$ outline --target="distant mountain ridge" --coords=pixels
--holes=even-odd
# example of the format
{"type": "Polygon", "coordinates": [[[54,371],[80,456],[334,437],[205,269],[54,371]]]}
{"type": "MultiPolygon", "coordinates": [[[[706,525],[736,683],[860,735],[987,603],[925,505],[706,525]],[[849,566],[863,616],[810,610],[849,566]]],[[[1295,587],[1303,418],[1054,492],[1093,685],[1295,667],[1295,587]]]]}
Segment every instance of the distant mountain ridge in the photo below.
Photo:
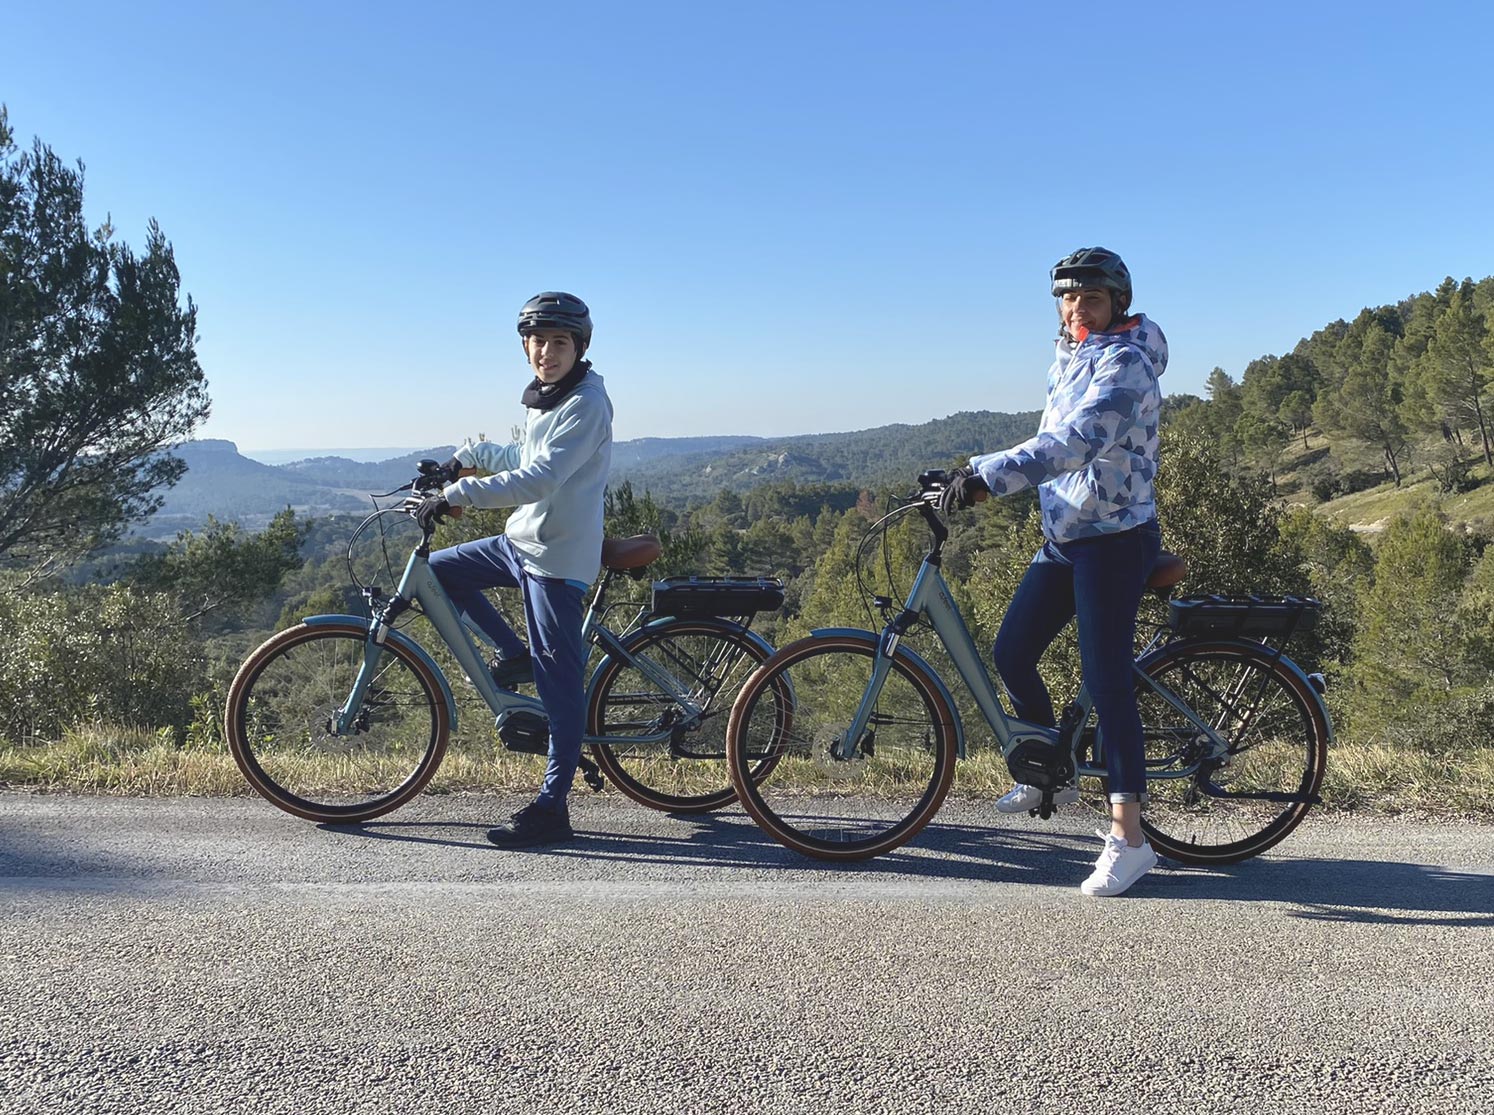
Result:
{"type": "MultiPolygon", "coordinates": [[[[1027,437],[1037,428],[1038,411],[1012,414],[981,411],[961,413],[919,425],[896,424],[862,431],[769,438],[735,435],[639,439],[614,443],[611,482],[628,481],[667,504],[712,499],[723,487],[741,491],[772,481],[856,483],[870,487],[913,477],[922,468],[949,465],[960,457],[1005,447],[1027,437]]],[[[187,472],[175,487],[164,492],[164,505],[142,533],[157,537],[200,524],[209,514],[256,528],[285,506],[311,516],[369,509],[369,494],[390,491],[411,479],[418,459],[446,460],[455,446],[439,446],[372,463],[336,456],[326,456],[269,466],[241,455],[232,441],[210,439],[185,443],[173,451],[187,463],[187,472]]]]}

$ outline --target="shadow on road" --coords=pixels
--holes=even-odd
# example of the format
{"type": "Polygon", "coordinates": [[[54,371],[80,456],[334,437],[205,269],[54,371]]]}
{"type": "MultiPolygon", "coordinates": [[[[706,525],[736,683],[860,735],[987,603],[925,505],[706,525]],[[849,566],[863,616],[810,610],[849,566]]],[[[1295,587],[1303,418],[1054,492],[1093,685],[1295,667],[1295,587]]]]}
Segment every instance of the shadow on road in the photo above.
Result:
{"type": "Polygon", "coordinates": [[[1093,841],[1057,833],[1022,834],[974,826],[932,824],[919,834],[914,844],[875,859],[845,865],[806,858],[776,843],[740,812],[673,815],[670,833],[608,832],[578,829],[576,842],[501,854],[485,840],[488,825],[466,822],[369,822],[359,825],[318,825],[324,831],[367,838],[490,850],[497,854],[545,855],[558,858],[675,867],[694,865],[717,870],[734,868],[843,875],[893,876],[980,881],[1062,883],[1093,862],[1093,841]]]}
{"type": "MultiPolygon", "coordinates": [[[[675,816],[679,831],[663,835],[579,830],[575,843],[533,849],[526,853],[568,859],[711,869],[747,869],[845,877],[965,880],[974,883],[1022,883],[1071,890],[1087,872],[1097,851],[1095,838],[1048,830],[1027,832],[978,825],[930,824],[911,845],[870,861],[841,865],[808,859],[777,844],[739,812],[675,816]]],[[[1402,862],[1289,858],[1274,855],[1224,867],[1200,869],[1166,861],[1134,892],[1138,898],[1282,903],[1292,906],[1291,916],[1314,920],[1382,924],[1427,924],[1494,927],[1494,868],[1461,870],[1402,862]]],[[[319,826],[326,831],[372,839],[488,849],[485,823],[411,821],[319,826]]]]}

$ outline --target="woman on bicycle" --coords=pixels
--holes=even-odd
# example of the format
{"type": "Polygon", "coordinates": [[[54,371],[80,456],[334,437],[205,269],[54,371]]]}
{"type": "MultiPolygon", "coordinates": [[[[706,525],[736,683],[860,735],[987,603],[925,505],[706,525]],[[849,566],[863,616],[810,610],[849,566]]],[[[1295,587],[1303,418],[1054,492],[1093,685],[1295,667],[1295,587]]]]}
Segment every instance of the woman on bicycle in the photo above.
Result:
{"type": "Polygon", "coordinates": [[[583,594],[598,573],[603,539],[603,496],[610,463],[612,407],[601,378],[583,358],[593,332],[588,308],[579,298],[565,292],[544,292],[524,303],[516,325],[534,378],[520,397],[528,413],[522,441],[506,445],[465,443],[445,466],[452,482],[422,503],[416,514],[424,526],[454,506],[515,507],[503,534],[440,550],[430,556],[430,568],[456,605],[497,647],[493,679],[505,688],[532,681],[549,717],[550,733],[547,771],[536,800],[487,834],[497,846],[520,847],[572,838],[566,799],[578,764],[584,728],[584,670],[587,654],[582,637],[583,594]],[[532,655],[482,592],[493,587],[520,588],[532,655]]]}
{"type": "MultiPolygon", "coordinates": [[[[1038,489],[1045,542],[1030,565],[1003,619],[992,654],[1019,719],[1055,726],[1053,705],[1036,667],[1043,652],[1070,619],[1076,619],[1083,680],[1092,697],[1105,747],[1112,826],[1092,873],[1080,886],[1085,895],[1120,895],[1157,862],[1139,824],[1145,781],[1143,739],[1132,679],[1134,629],[1141,593],[1161,546],[1152,481],[1158,468],[1159,378],[1167,364],[1167,345],[1161,330],[1143,315],[1131,315],[1132,283],[1127,267],[1116,253],[1097,247],[1074,251],[1053,267],[1050,280],[1061,323],[1039,433],[1007,451],[972,457],[967,468],[957,470],[945,495],[945,507],[970,506],[984,492],[1003,496],[1035,485],[1038,489]]],[[[1015,814],[1036,807],[1042,796],[1036,788],[1019,784],[997,802],[998,811],[1015,814]]],[[[1054,794],[1057,804],[1078,800],[1076,785],[1054,794]]]]}

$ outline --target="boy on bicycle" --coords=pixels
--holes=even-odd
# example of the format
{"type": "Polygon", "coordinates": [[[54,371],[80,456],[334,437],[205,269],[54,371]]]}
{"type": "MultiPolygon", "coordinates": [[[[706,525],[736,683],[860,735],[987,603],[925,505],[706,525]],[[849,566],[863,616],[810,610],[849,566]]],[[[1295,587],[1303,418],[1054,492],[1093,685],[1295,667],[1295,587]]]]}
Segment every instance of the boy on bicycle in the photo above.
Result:
{"type": "MultiPolygon", "coordinates": [[[[1052,267],[1051,284],[1061,322],[1055,361],[1049,370],[1047,400],[1037,436],[1006,451],[972,457],[967,468],[957,470],[945,495],[945,508],[969,506],[985,492],[1000,496],[1037,486],[1046,541],[1032,561],[1004,617],[992,653],[1019,719],[1055,726],[1052,702],[1036,667],[1043,652],[1069,620],[1076,618],[1082,674],[1093,701],[1105,747],[1112,826],[1092,873],[1080,886],[1085,895],[1119,895],[1155,865],[1157,857],[1139,826],[1145,781],[1143,737],[1132,678],[1134,623],[1145,583],[1161,548],[1153,486],[1158,462],[1159,378],[1167,364],[1167,345],[1161,330],[1144,315],[1131,315],[1132,281],[1126,265],[1116,253],[1097,247],[1077,250],[1052,267]]],[[[1021,783],[996,803],[1000,813],[1022,813],[1040,804],[1041,792],[1021,783]]],[[[1078,800],[1078,789],[1072,785],[1054,795],[1057,804],[1078,800]]]]}
{"type": "Polygon", "coordinates": [[[549,718],[548,766],[537,799],[487,835],[496,846],[513,848],[572,839],[566,798],[578,765],[584,727],[584,670],[587,654],[582,638],[583,594],[599,571],[603,534],[603,497],[610,464],[613,409],[601,378],[583,357],[593,334],[588,308],[579,298],[564,292],[542,292],[524,303],[516,324],[533,377],[521,396],[527,415],[522,441],[513,444],[465,443],[445,466],[451,479],[441,492],[422,499],[414,513],[424,527],[453,507],[516,508],[501,535],[459,544],[431,554],[430,568],[455,604],[495,645],[499,654],[491,669],[495,682],[506,689],[532,680],[549,718]],[[495,586],[521,589],[531,653],[482,592],[495,586]]]}

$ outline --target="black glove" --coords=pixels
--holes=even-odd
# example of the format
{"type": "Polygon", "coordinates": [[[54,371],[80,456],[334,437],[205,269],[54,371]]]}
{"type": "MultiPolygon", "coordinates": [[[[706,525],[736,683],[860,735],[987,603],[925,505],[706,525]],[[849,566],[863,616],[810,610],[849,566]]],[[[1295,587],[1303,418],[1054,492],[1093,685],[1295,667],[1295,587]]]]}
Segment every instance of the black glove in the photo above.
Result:
{"type": "Polygon", "coordinates": [[[443,495],[438,493],[429,495],[408,497],[401,505],[401,509],[412,516],[424,531],[433,531],[437,522],[451,512],[451,505],[443,495]]]}
{"type": "Polygon", "coordinates": [[[955,510],[973,507],[978,493],[989,493],[989,488],[983,479],[969,465],[951,472],[946,486],[939,496],[938,506],[940,511],[946,515],[955,510]]]}

